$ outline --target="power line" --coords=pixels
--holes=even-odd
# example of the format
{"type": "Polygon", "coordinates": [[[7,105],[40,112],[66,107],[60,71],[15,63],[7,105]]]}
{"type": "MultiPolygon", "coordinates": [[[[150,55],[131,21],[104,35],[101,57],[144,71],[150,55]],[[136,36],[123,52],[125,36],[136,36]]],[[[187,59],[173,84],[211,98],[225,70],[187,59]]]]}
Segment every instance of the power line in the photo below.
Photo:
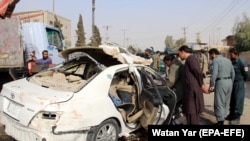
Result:
{"type": "Polygon", "coordinates": [[[208,31],[214,27],[225,18],[226,18],[226,14],[227,16],[231,10],[232,11],[233,8],[236,7],[237,4],[235,3],[238,1],[233,0],[222,13],[221,15],[216,18],[218,19],[215,19],[213,23],[212,23],[202,30],[202,32],[204,32],[208,31]]]}

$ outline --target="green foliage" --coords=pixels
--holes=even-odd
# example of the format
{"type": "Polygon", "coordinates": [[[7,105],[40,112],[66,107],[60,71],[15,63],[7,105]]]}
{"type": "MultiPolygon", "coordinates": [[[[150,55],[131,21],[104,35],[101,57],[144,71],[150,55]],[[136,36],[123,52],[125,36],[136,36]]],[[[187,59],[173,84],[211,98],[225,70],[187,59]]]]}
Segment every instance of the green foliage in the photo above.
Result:
{"type": "MultiPolygon", "coordinates": [[[[176,44],[177,48],[181,47],[182,45],[186,44],[186,39],[185,38],[181,38],[177,40],[176,39],[176,44]]],[[[175,47],[175,49],[176,49],[176,48],[175,47]]]]}
{"type": "Polygon", "coordinates": [[[168,35],[166,38],[164,44],[165,42],[165,47],[171,48],[175,48],[176,46],[174,42],[175,42],[173,38],[173,37],[168,35]]]}
{"type": "Polygon", "coordinates": [[[243,14],[243,19],[240,21],[236,22],[236,23],[233,30],[234,34],[234,40],[235,40],[234,44],[235,48],[236,48],[241,52],[245,51],[249,51],[250,49],[250,18],[246,16],[248,15],[243,14]]]}
{"type": "Polygon", "coordinates": [[[165,47],[167,48],[171,48],[173,50],[177,50],[180,46],[185,44],[186,43],[186,39],[185,38],[181,38],[177,40],[174,40],[173,37],[168,35],[165,40],[165,47]]]}
{"type": "Polygon", "coordinates": [[[94,33],[92,37],[90,38],[91,42],[89,45],[91,46],[98,47],[100,45],[101,45],[102,38],[101,37],[98,27],[94,25],[94,33]]]}
{"type": "MultiPolygon", "coordinates": [[[[54,16],[55,18],[55,20],[53,24],[54,24],[54,27],[58,28],[61,33],[62,33],[62,30],[61,29],[63,25],[61,23],[58,19],[56,15],[54,16]]],[[[57,35],[52,33],[50,34],[54,34],[50,36],[52,37],[54,42],[53,45],[60,45],[61,44],[61,40],[59,40],[57,35]]],[[[58,46],[57,46],[59,50],[62,50],[62,48],[58,46]]]]}
{"type": "Polygon", "coordinates": [[[197,38],[196,41],[197,44],[201,44],[201,39],[199,38],[197,38]]]}
{"type": "Polygon", "coordinates": [[[82,16],[80,13],[79,20],[77,26],[76,35],[77,33],[77,40],[75,46],[77,47],[81,47],[86,45],[86,41],[84,29],[82,17],[82,16]]]}

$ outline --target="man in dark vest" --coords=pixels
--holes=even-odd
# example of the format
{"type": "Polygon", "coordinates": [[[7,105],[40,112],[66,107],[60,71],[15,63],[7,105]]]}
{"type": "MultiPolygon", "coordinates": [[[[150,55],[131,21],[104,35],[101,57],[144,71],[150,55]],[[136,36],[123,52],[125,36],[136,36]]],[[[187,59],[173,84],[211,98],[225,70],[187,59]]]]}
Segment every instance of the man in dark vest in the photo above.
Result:
{"type": "Polygon", "coordinates": [[[228,116],[227,115],[226,120],[229,120],[229,124],[240,124],[240,117],[243,113],[244,104],[245,92],[245,83],[248,77],[248,68],[247,63],[243,59],[239,57],[239,53],[236,48],[231,48],[229,51],[231,60],[234,67],[235,73],[235,78],[233,84],[233,88],[231,96],[230,107],[230,112],[228,116]]]}

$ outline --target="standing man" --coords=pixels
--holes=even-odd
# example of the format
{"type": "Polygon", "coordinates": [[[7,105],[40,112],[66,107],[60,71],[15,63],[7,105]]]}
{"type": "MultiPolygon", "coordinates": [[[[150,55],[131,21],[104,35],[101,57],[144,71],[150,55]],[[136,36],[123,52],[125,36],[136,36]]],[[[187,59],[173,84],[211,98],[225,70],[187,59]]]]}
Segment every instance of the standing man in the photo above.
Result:
{"type": "Polygon", "coordinates": [[[156,54],[154,55],[153,62],[153,68],[157,71],[161,70],[160,69],[160,51],[156,51],[156,54]]]}
{"type": "Polygon", "coordinates": [[[200,67],[203,74],[203,78],[204,80],[208,71],[208,60],[205,54],[205,52],[202,48],[199,53],[200,55],[200,60],[199,64],[200,62],[200,67]]]}
{"type": "Polygon", "coordinates": [[[152,50],[148,48],[146,50],[145,48],[144,54],[138,53],[137,54],[137,55],[146,59],[151,59],[153,57],[151,56],[152,50]]]}
{"type": "Polygon", "coordinates": [[[191,55],[192,51],[192,49],[185,45],[179,48],[179,57],[183,60],[185,60],[185,63],[183,67],[182,77],[183,83],[183,91],[184,89],[183,96],[183,104],[182,109],[183,107],[183,112],[186,116],[187,124],[192,125],[199,125],[200,123],[200,113],[204,112],[204,100],[202,88],[203,84],[203,79],[202,72],[201,72],[198,60],[195,56],[191,55]]]}
{"type": "Polygon", "coordinates": [[[42,58],[36,60],[36,63],[39,64],[52,64],[52,59],[49,57],[48,50],[43,50],[42,54],[42,58]]]}
{"type": "Polygon", "coordinates": [[[210,91],[214,91],[214,113],[216,117],[217,122],[216,125],[223,125],[224,123],[225,117],[226,117],[228,113],[230,100],[231,96],[233,82],[235,75],[234,69],[232,64],[230,60],[229,59],[222,56],[217,49],[213,48],[209,50],[209,56],[212,61],[212,75],[210,81],[210,85],[209,89],[210,91]]]}
{"type": "Polygon", "coordinates": [[[247,63],[243,59],[239,57],[239,53],[235,48],[231,48],[229,51],[231,60],[234,67],[235,73],[235,78],[233,84],[233,88],[231,96],[230,107],[230,113],[225,119],[231,121],[228,123],[233,124],[240,124],[240,117],[243,113],[244,104],[245,92],[245,83],[248,77],[248,68],[247,63]]]}
{"type": "Polygon", "coordinates": [[[33,50],[30,55],[30,60],[28,62],[28,76],[30,76],[34,73],[33,70],[33,69],[36,64],[36,59],[37,61],[36,54],[35,50],[33,50]]]}

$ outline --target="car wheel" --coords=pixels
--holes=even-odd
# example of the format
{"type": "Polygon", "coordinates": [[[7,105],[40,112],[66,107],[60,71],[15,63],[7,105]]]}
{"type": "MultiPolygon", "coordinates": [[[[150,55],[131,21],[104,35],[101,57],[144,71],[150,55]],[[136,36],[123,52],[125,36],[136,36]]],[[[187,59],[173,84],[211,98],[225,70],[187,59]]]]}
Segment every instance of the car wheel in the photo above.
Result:
{"type": "Polygon", "coordinates": [[[92,131],[89,132],[87,136],[87,141],[118,141],[118,137],[119,127],[117,123],[114,119],[110,119],[103,121],[100,125],[93,128],[92,127],[92,131]]]}

